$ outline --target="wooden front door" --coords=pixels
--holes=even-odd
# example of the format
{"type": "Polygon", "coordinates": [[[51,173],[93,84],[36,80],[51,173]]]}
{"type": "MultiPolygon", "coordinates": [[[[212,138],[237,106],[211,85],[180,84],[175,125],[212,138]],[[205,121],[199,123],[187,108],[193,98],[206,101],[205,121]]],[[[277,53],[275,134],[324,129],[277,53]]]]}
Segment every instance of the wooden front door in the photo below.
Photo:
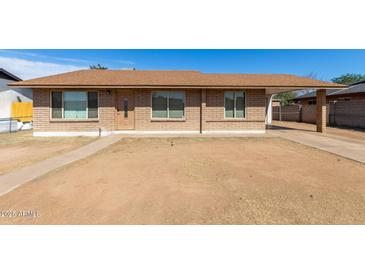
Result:
{"type": "Polygon", "coordinates": [[[130,91],[121,91],[116,93],[116,124],[117,130],[133,130],[134,128],[134,93],[130,91]]]}

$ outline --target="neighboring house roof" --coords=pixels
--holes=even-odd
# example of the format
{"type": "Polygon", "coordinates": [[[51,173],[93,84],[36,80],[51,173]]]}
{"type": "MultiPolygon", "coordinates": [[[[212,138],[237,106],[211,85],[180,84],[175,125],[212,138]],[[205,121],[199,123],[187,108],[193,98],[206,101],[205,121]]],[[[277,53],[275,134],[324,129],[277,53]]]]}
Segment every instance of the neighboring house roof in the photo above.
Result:
{"type": "Polygon", "coordinates": [[[2,68],[0,68],[0,119],[7,118],[11,117],[11,107],[13,102],[32,102],[32,89],[16,89],[18,88],[9,89],[8,85],[15,82],[13,81],[21,81],[21,79],[2,68]]]}
{"type": "Polygon", "coordinates": [[[0,68],[0,78],[9,80],[18,81],[22,81],[22,79],[12,74],[6,70],[2,68],[0,68]]]}
{"type": "Polygon", "coordinates": [[[349,85],[350,86],[361,84],[365,83],[365,80],[361,80],[363,81],[356,82],[349,85]]]}
{"type": "Polygon", "coordinates": [[[19,82],[10,84],[10,86],[19,87],[106,87],[182,87],[214,87],[218,88],[222,87],[246,87],[289,88],[297,89],[310,87],[319,88],[335,88],[344,87],[344,85],[321,81],[308,78],[285,74],[233,74],[203,73],[196,71],[144,71],[135,70],[131,71],[121,70],[80,70],[72,72],[34,79],[19,82]]]}
{"type": "MultiPolygon", "coordinates": [[[[294,99],[298,100],[301,99],[313,98],[316,97],[316,91],[314,90],[312,91],[311,91],[305,94],[296,96],[294,99]]],[[[332,90],[326,90],[326,96],[329,96],[330,94],[339,90],[342,90],[340,89],[336,89],[332,90]]]]}
{"type": "Polygon", "coordinates": [[[330,94],[331,96],[334,95],[344,95],[356,93],[365,93],[365,81],[362,83],[358,84],[349,86],[348,88],[342,89],[338,91],[336,91],[330,94]]]}
{"type": "MultiPolygon", "coordinates": [[[[346,95],[358,93],[365,93],[365,81],[360,81],[362,82],[355,83],[351,85],[346,88],[342,89],[338,89],[326,90],[326,96],[330,97],[333,96],[346,95]]],[[[316,93],[317,92],[313,91],[306,94],[299,96],[295,97],[295,100],[306,99],[310,98],[314,98],[316,97],[316,93]]]]}

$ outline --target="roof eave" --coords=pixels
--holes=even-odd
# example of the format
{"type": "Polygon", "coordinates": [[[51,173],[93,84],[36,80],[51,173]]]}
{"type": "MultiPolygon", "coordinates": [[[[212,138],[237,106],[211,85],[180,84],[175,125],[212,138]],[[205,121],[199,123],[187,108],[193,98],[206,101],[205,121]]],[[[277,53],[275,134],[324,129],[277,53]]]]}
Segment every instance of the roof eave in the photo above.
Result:
{"type": "Polygon", "coordinates": [[[110,89],[128,89],[132,88],[136,89],[151,88],[178,88],[201,89],[207,88],[212,89],[225,89],[229,88],[236,89],[280,89],[293,90],[314,88],[315,89],[337,89],[342,86],[299,86],[267,85],[244,86],[228,85],[215,86],[207,85],[38,85],[22,85],[15,83],[7,85],[16,88],[83,88],[83,89],[87,88],[110,89]]]}

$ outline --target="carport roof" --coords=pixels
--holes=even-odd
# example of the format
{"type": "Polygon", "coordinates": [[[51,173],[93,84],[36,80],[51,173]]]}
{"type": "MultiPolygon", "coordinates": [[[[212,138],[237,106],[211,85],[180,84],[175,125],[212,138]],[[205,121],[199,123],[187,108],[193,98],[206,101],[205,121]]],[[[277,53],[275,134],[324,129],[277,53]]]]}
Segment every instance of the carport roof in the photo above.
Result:
{"type": "Polygon", "coordinates": [[[212,73],[202,73],[198,71],[175,71],[167,70],[163,71],[151,70],[80,70],[71,72],[45,77],[22,81],[10,84],[10,86],[18,87],[37,88],[52,88],[56,87],[71,88],[86,88],[90,87],[99,88],[169,88],[173,87],[180,88],[252,88],[285,89],[292,90],[304,88],[340,88],[345,86],[339,84],[286,74],[234,74],[212,73]]]}

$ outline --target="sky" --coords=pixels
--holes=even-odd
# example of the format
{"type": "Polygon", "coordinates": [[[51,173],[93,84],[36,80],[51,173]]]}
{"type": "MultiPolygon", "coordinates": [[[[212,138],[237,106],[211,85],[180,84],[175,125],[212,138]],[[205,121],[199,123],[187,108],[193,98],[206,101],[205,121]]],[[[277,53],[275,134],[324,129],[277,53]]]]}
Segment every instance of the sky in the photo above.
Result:
{"type": "Polygon", "coordinates": [[[88,68],[93,64],[100,64],[111,69],[119,69],[134,68],[138,70],[196,70],[207,73],[286,73],[301,76],[313,75],[319,80],[329,80],[345,73],[358,73],[365,74],[365,50],[266,50],[134,50],[54,50],[0,49],[0,67],[5,69],[23,79],[28,79],[88,68]]]}

